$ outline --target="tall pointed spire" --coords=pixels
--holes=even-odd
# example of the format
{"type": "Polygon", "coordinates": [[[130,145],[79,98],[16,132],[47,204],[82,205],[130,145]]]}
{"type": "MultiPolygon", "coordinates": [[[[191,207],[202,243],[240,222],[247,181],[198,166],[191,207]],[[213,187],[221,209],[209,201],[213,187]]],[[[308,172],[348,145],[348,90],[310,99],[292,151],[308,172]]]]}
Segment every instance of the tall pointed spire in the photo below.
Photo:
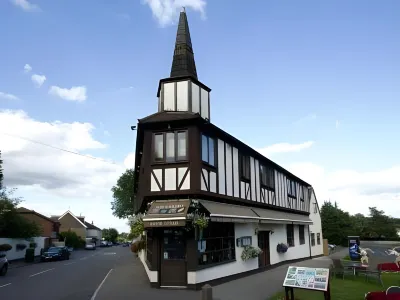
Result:
{"type": "Polygon", "coordinates": [[[186,13],[184,7],[180,14],[179,22],[177,32],[175,47],[172,66],[171,70],[170,77],[187,76],[191,76],[197,79],[197,74],[192,46],[187,18],[186,13]]]}

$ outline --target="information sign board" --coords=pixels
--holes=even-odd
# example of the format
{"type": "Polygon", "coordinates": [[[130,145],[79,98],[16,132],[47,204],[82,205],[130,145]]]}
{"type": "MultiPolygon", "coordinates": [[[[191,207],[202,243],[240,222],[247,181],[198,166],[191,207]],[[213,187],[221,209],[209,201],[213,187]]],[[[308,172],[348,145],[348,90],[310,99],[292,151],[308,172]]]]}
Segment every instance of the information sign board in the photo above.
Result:
{"type": "Polygon", "coordinates": [[[313,290],[322,291],[326,292],[328,290],[329,280],[329,269],[323,268],[313,268],[303,267],[289,266],[284,280],[283,287],[298,288],[313,290]]]}

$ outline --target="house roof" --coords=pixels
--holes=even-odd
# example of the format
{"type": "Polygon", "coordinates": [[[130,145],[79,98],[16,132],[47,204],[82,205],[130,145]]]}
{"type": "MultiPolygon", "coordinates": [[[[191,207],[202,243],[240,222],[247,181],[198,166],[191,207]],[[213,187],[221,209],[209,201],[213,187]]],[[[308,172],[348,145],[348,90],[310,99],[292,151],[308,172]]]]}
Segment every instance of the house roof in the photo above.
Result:
{"type": "Polygon", "coordinates": [[[197,74],[192,45],[187,17],[185,10],[183,10],[180,15],[177,31],[174,53],[170,76],[170,77],[189,76],[197,79],[197,74]]]}
{"type": "Polygon", "coordinates": [[[57,219],[60,220],[66,215],[69,214],[79,222],[83,227],[87,228],[87,226],[77,217],[70,211],[69,210],[67,211],[57,219]]]}
{"type": "Polygon", "coordinates": [[[101,231],[101,229],[90,223],[85,221],[86,222],[84,222],[87,227],[87,229],[92,229],[101,231]]]}
{"type": "Polygon", "coordinates": [[[57,223],[59,221],[45,216],[33,210],[30,210],[24,207],[19,207],[18,209],[17,207],[17,212],[21,214],[33,214],[41,218],[51,222],[53,223],[57,223]]]}

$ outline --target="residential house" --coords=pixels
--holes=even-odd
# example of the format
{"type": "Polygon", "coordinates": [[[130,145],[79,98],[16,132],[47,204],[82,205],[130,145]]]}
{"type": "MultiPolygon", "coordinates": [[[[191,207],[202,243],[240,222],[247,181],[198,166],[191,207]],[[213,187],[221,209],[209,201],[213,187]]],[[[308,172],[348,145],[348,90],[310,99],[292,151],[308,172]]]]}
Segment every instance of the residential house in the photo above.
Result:
{"type": "Polygon", "coordinates": [[[63,215],[59,216],[52,216],[52,219],[56,219],[61,223],[60,232],[73,231],[81,238],[87,242],[95,242],[98,246],[102,238],[102,232],[100,228],[96,227],[93,223],[86,222],[84,216],[75,216],[72,212],[68,210],[63,215]]]}
{"type": "MultiPolygon", "coordinates": [[[[179,287],[198,288],[207,282],[212,283],[228,280],[270,268],[285,263],[322,255],[322,247],[315,247],[314,251],[310,241],[311,233],[322,239],[319,213],[310,212],[313,203],[317,201],[311,185],[215,125],[211,121],[210,89],[198,79],[186,13],[182,11],[180,15],[170,77],[160,80],[158,88],[158,112],[139,120],[137,126],[135,181],[134,192],[136,196],[135,211],[145,214],[143,218],[146,236],[146,250],[139,255],[153,287],[179,287]],[[255,258],[244,261],[241,256],[245,246],[258,246],[264,252],[255,258]],[[208,220],[208,226],[201,231],[198,226],[193,229],[193,220],[204,215],[208,220]],[[283,253],[276,251],[279,243],[288,243],[289,249],[283,253]]],[[[251,99],[246,99],[247,106],[251,99]]]]}
{"type": "Polygon", "coordinates": [[[45,242],[45,247],[51,245],[52,242],[58,240],[59,229],[60,227],[60,223],[58,220],[54,220],[39,213],[33,210],[28,209],[23,207],[18,207],[17,211],[20,215],[26,219],[39,225],[42,231],[40,236],[48,238],[45,242]]]}

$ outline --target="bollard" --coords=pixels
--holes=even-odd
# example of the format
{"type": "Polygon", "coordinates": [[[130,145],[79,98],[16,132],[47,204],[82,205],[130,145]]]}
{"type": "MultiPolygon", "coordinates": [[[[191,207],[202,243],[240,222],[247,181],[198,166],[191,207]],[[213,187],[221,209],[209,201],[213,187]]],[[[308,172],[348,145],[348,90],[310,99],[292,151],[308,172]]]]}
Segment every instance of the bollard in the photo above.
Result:
{"type": "Polygon", "coordinates": [[[207,284],[202,287],[202,296],[201,300],[213,300],[212,291],[212,287],[208,284],[207,284]]]}

